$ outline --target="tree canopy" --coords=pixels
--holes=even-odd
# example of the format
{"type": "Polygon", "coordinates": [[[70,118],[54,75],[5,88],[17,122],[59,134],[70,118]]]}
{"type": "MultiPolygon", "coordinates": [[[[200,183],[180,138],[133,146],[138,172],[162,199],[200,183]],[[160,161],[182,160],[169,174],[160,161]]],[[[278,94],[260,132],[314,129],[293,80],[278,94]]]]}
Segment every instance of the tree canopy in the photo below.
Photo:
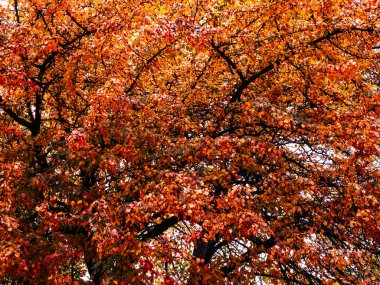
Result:
{"type": "Polygon", "coordinates": [[[380,18],[379,1],[361,0],[286,1],[190,0],[186,1],[70,0],[15,0],[0,3],[0,12],[0,283],[5,284],[253,284],[380,284],[380,102],[380,18]]]}

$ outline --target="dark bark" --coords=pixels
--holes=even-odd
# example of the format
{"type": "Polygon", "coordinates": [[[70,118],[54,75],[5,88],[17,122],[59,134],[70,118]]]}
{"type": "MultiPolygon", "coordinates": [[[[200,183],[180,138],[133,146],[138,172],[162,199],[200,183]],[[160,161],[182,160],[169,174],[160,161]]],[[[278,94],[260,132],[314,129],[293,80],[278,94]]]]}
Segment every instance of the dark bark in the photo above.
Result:
{"type": "Polygon", "coordinates": [[[138,235],[139,240],[144,241],[145,241],[151,238],[154,238],[160,235],[165,232],[165,231],[179,222],[179,219],[175,216],[165,219],[160,223],[155,225],[149,226],[142,232],[138,235]]]}
{"type": "Polygon", "coordinates": [[[100,261],[96,252],[96,248],[92,245],[88,245],[85,250],[84,253],[84,257],[86,266],[90,275],[92,281],[94,285],[100,285],[102,280],[102,270],[100,261]]]}

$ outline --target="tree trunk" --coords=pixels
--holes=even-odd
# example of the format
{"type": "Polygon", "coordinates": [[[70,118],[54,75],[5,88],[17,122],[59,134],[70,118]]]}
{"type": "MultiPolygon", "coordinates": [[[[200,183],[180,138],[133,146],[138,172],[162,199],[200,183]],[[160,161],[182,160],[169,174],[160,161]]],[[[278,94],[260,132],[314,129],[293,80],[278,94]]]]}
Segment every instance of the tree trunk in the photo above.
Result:
{"type": "Polygon", "coordinates": [[[90,275],[92,281],[94,285],[100,285],[102,280],[102,272],[101,263],[99,259],[98,255],[94,246],[88,245],[85,250],[84,255],[85,263],[88,271],[90,275]]]}

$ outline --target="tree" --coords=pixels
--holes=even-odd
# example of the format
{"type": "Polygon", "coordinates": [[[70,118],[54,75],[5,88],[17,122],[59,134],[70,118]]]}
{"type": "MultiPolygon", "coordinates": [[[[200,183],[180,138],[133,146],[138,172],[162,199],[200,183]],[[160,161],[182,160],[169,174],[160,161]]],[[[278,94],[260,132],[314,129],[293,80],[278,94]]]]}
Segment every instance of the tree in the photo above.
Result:
{"type": "Polygon", "coordinates": [[[379,68],[380,27],[378,1],[215,1],[103,1],[15,0],[1,5],[0,20],[0,230],[0,281],[5,284],[80,284],[87,271],[93,284],[256,284],[377,284],[380,280],[380,225],[379,94],[375,83],[379,68]]]}

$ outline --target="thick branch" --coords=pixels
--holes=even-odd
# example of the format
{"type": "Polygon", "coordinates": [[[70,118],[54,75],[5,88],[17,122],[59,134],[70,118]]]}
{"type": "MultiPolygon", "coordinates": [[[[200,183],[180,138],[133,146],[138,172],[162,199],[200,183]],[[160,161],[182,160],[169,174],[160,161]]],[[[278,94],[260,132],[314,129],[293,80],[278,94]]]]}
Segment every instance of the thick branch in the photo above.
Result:
{"type": "Polygon", "coordinates": [[[174,216],[167,219],[165,219],[160,223],[155,225],[149,226],[142,232],[138,235],[138,239],[142,241],[145,241],[151,238],[155,238],[160,235],[164,233],[166,230],[175,225],[179,222],[179,221],[178,217],[174,216]]]}
{"type": "MultiPolygon", "coordinates": [[[[8,108],[4,106],[0,107],[2,108],[7,115],[8,115],[15,121],[21,125],[29,129],[30,131],[32,128],[32,123],[31,123],[17,115],[15,112],[8,108]]],[[[3,103],[3,99],[0,95],[0,104],[3,103]]]]}
{"type": "Polygon", "coordinates": [[[243,81],[233,93],[230,102],[231,103],[235,102],[239,100],[243,92],[248,86],[251,83],[255,80],[259,78],[263,75],[274,69],[274,68],[282,62],[288,59],[289,58],[286,58],[282,60],[278,59],[273,63],[268,64],[267,66],[263,68],[259,71],[253,74],[247,79],[243,81]]]}
{"type": "Polygon", "coordinates": [[[17,23],[20,24],[20,20],[18,6],[18,0],[15,0],[14,2],[14,6],[16,18],[17,23]]]}
{"type": "Polygon", "coordinates": [[[224,240],[220,241],[214,240],[206,242],[205,242],[201,239],[199,239],[196,243],[193,252],[194,257],[201,259],[202,259],[205,264],[209,263],[216,252],[221,248],[226,245],[227,245],[227,241],[224,240]]]}

